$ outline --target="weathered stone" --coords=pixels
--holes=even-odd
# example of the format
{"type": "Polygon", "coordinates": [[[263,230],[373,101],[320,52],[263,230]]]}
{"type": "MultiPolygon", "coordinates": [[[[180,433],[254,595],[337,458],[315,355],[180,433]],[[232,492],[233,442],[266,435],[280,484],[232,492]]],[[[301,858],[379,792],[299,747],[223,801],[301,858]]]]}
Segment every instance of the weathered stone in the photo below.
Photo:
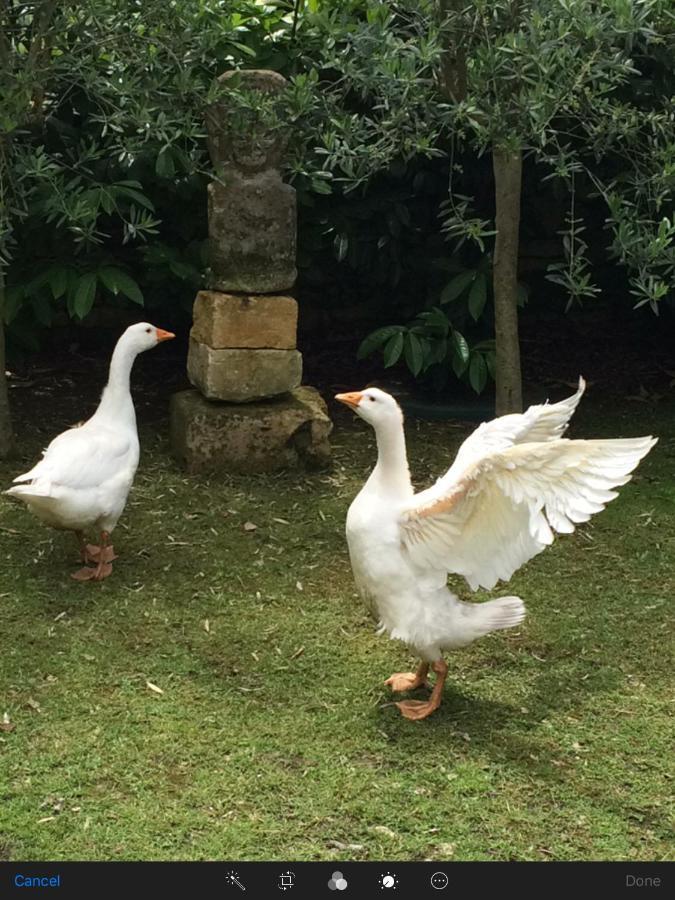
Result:
{"type": "Polygon", "coordinates": [[[233,165],[244,172],[253,173],[269,169],[278,169],[288,140],[288,129],[278,127],[278,122],[273,122],[273,112],[262,103],[249,108],[228,102],[227,88],[231,87],[249,91],[257,91],[267,96],[280,94],[286,87],[288,83],[282,75],[271,70],[231,70],[220,75],[216,80],[223,91],[219,100],[208,108],[206,118],[208,148],[215,170],[225,169],[233,165]]]}
{"type": "Polygon", "coordinates": [[[197,391],[189,390],[173,395],[171,403],[171,440],[173,452],[190,473],[222,471],[248,473],[274,471],[303,465],[312,468],[324,467],[330,463],[331,452],[328,438],[333,428],[324,401],[314,388],[304,386],[281,398],[253,404],[235,405],[207,401],[197,391]]]}
{"type": "Polygon", "coordinates": [[[195,341],[203,343],[215,349],[238,348],[295,349],[298,311],[297,303],[293,298],[286,296],[236,295],[201,290],[195,299],[191,336],[195,341]]]}
{"type": "Polygon", "coordinates": [[[296,199],[294,189],[282,182],[279,169],[289,130],[281,126],[275,112],[275,103],[266,102],[265,97],[282,92],[287,83],[280,74],[266,70],[246,70],[225,73],[217,79],[220,85],[261,93],[264,97],[248,106],[231,102],[227,89],[207,113],[208,149],[220,179],[208,188],[209,247],[210,261],[209,286],[217,290],[258,293],[267,293],[289,289],[296,280],[296,199]]]}
{"type": "Polygon", "coordinates": [[[212,182],[208,188],[209,266],[208,285],[215,290],[251,293],[269,293],[290,289],[297,278],[296,259],[296,199],[294,189],[282,182],[278,172],[270,170],[250,178],[234,171],[228,174],[226,184],[212,182]]]}
{"type": "Polygon", "coordinates": [[[200,390],[205,397],[212,400],[223,400],[236,403],[248,402],[275,396],[292,390],[300,385],[302,374],[302,355],[296,350],[258,349],[214,349],[191,338],[188,356],[188,376],[192,384],[200,390]]]}

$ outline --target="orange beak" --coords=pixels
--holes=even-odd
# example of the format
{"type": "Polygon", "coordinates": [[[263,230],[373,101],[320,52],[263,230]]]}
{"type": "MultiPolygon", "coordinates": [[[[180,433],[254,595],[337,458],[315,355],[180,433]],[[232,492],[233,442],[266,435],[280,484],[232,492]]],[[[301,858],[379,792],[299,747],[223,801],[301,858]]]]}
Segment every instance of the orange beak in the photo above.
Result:
{"type": "Polygon", "coordinates": [[[158,342],[161,342],[173,339],[175,338],[175,334],[157,327],[156,332],[158,342]]]}
{"type": "Polygon", "coordinates": [[[335,399],[354,409],[358,408],[363,396],[362,392],[350,392],[348,393],[343,393],[335,395],[335,399]]]}

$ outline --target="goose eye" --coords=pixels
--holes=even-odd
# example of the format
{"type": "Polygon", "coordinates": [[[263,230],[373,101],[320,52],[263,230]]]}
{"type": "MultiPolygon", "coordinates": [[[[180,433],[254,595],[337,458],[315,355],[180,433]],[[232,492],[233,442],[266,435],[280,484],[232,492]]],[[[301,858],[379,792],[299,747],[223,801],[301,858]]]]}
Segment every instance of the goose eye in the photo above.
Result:
{"type": "Polygon", "coordinates": [[[146,329],[146,333],[150,334],[152,329],[148,328],[146,329]]]}
{"type": "Polygon", "coordinates": [[[375,402],[375,400],[376,398],[372,396],[369,397],[370,402],[375,402]]]}

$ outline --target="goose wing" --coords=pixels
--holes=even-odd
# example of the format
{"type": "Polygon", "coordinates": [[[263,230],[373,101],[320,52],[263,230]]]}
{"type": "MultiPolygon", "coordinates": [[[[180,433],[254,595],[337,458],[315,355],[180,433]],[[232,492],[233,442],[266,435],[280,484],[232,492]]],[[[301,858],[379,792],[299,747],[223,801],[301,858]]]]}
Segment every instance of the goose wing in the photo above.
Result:
{"type": "MultiPolygon", "coordinates": [[[[617,496],[615,488],[630,480],[631,472],[657,441],[650,437],[609,440],[571,440],[550,438],[543,441],[518,443],[484,454],[458,472],[457,464],[431,488],[416,495],[400,516],[401,539],[414,564],[424,568],[441,569],[464,576],[472,589],[494,587],[498,580],[508,581],[517,569],[552,542],[555,532],[569,533],[617,496]]],[[[550,434],[565,425],[558,416],[528,425],[529,434],[550,434]]]]}

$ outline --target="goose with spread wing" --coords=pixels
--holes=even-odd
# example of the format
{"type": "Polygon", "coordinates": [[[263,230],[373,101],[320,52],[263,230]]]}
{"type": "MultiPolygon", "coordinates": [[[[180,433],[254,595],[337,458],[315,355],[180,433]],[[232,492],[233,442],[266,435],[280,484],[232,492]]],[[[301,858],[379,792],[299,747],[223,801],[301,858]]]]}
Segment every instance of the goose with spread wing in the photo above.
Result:
{"type": "Polygon", "coordinates": [[[137,355],[175,336],[171,333],[142,321],[127,328],[116,344],[110,364],[108,381],[96,412],[84,424],[67,430],[51,441],[40,461],[29,471],[14,479],[15,486],[4,492],[23,502],[39,518],[54,528],[73,531],[78,539],[83,565],[73,576],[77,581],[101,580],[110,575],[115,554],[109,538],[124,509],[139,461],[139,444],[134,406],[130,390],[130,373],[137,355]],[[89,528],[96,529],[100,537],[99,547],[86,543],[84,533],[89,528]]]}
{"type": "Polygon", "coordinates": [[[580,378],[578,392],[560,403],[531,406],[525,413],[506,415],[481,425],[463,442],[450,469],[431,488],[414,494],[408,467],[402,412],[394,398],[376,387],[335,396],[375,429],[379,457],[370,477],[348,510],[346,532],[353,573],[360,592],[376,609],[382,632],[409,645],[422,660],[416,673],[395,673],[385,682],[397,693],[424,686],[430,666],[437,675],[429,700],[402,700],[396,704],[405,718],[424,719],[439,707],[448,668],[442,653],[465,646],[491,632],[518,626],[525,618],[525,606],[519,597],[507,596],[481,603],[463,603],[447,588],[447,573],[462,575],[472,590],[494,588],[498,581],[507,581],[525,563],[554,541],[554,532],[570,533],[618,495],[614,489],[630,480],[631,473],[657,441],[650,437],[573,441],[562,436],[584,392],[585,382],[580,378]]]}

